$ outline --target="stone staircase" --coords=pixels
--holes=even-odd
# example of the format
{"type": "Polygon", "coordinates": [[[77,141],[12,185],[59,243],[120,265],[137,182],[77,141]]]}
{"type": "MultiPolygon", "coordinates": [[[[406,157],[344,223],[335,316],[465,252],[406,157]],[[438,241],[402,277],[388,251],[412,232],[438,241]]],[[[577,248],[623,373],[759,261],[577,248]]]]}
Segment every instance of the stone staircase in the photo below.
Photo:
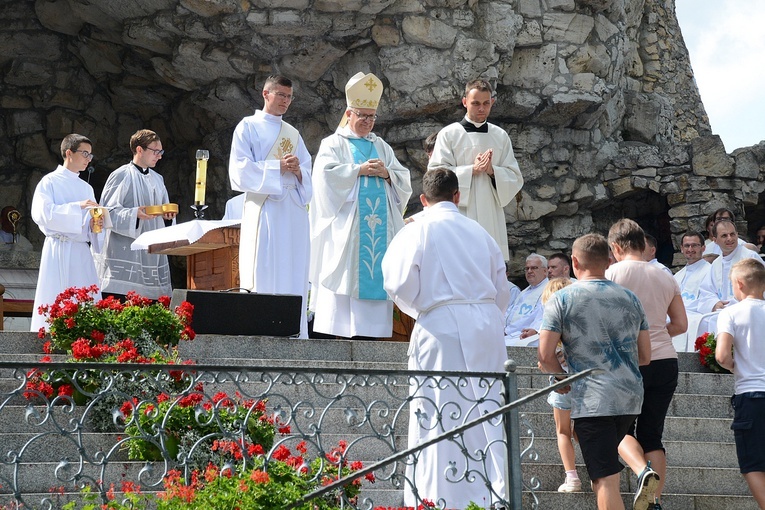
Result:
{"type": "MultiPolygon", "coordinates": [[[[664,501],[664,509],[692,510],[721,509],[749,510],[758,508],[738,471],[730,423],[732,415],[729,400],[733,387],[732,376],[703,372],[694,353],[681,353],[679,385],[666,422],[665,437],[669,466],[664,501]]],[[[204,364],[393,370],[405,369],[407,344],[392,342],[345,341],[206,336],[202,335],[192,342],[181,344],[182,356],[204,364]]],[[[533,441],[524,425],[521,443],[522,449],[532,442],[538,456],[537,460],[523,459],[523,475],[525,482],[535,477],[541,486],[536,491],[540,509],[593,509],[595,502],[578,447],[576,447],[579,473],[585,488],[583,493],[563,494],[555,492],[564,475],[557,450],[551,408],[542,397],[521,408],[523,418],[534,432],[533,441]]],[[[42,341],[32,333],[0,332],[0,358],[4,361],[36,361],[40,357],[42,341]]],[[[519,387],[522,396],[547,387],[547,379],[536,370],[536,352],[534,348],[508,348],[509,357],[518,363],[519,387]]],[[[13,442],[24,440],[23,407],[0,412],[0,451],[2,455],[13,442]]],[[[376,505],[399,505],[402,500],[401,492],[385,488],[380,484],[365,492],[376,505]]],[[[51,448],[38,448],[39,463],[55,463],[66,446],[53,442],[51,448]]],[[[627,507],[631,509],[631,500],[636,480],[628,468],[622,472],[621,485],[627,507]]],[[[108,445],[113,438],[93,433],[92,444],[108,445]]],[[[374,461],[386,452],[371,449],[363,461],[374,461]]],[[[328,417],[327,425],[341,427],[342,415],[328,417]]],[[[138,471],[138,466],[120,462],[119,467],[129,472],[138,471]]],[[[524,508],[531,508],[531,497],[527,492],[524,496],[524,508]]],[[[0,387],[7,388],[13,381],[0,379],[0,387]]],[[[404,435],[395,438],[401,448],[406,442],[404,435]]],[[[43,485],[39,490],[44,493],[50,487],[43,485]]],[[[405,434],[406,428],[404,424],[400,430],[405,434]]],[[[48,474],[53,469],[42,469],[48,474]]]]}

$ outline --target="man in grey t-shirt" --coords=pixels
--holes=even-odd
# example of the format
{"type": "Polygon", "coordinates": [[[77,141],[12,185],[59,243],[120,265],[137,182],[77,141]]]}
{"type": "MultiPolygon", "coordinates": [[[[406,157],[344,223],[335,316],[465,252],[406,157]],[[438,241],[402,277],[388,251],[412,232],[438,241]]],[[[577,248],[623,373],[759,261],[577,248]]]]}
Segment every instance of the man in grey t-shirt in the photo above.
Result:
{"type": "MultiPolygon", "coordinates": [[[[592,368],[603,371],[575,382],[560,392],[572,391],[572,415],[586,466],[592,482],[599,509],[624,509],[619,488],[619,474],[623,467],[618,458],[618,445],[639,413],[642,405],[642,379],[638,366],[650,363],[650,348],[649,327],[640,301],[632,292],[605,279],[605,271],[608,266],[608,245],[606,239],[597,234],[588,234],[575,241],[572,252],[572,265],[578,282],[555,293],[546,305],[540,332],[539,359],[541,370],[550,373],[564,372],[555,354],[557,343],[561,342],[571,374],[592,368]]],[[[643,504],[642,492],[651,493],[659,479],[652,474],[639,487],[636,508],[643,504]]]]}

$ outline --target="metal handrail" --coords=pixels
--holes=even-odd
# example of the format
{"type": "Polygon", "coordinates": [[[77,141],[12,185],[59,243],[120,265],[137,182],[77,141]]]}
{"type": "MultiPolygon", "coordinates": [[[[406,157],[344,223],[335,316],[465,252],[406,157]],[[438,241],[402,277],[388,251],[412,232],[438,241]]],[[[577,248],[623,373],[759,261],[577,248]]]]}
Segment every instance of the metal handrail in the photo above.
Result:
{"type": "MultiPolygon", "coordinates": [[[[565,379],[507,404],[482,416],[432,438],[416,446],[390,456],[322,487],[308,494],[286,507],[287,510],[297,507],[321,496],[343,487],[357,479],[390,465],[395,462],[403,459],[428,447],[462,433],[477,425],[510,412],[525,404],[556,390],[568,386],[573,382],[594,373],[597,369],[589,369],[569,376],[565,379]]],[[[520,495],[520,490],[514,491],[520,495]]]]}

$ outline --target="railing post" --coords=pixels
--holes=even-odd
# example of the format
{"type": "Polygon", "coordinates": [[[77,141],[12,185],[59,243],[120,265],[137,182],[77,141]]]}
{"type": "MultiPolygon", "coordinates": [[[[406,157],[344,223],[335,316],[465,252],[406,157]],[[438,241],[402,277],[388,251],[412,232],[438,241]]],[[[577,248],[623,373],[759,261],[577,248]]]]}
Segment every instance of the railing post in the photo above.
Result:
{"type": "MultiPolygon", "coordinates": [[[[506,485],[506,494],[505,498],[510,504],[510,510],[522,510],[522,483],[519,412],[517,408],[512,408],[505,416],[504,422],[507,447],[506,463],[508,478],[506,485]]],[[[516,373],[517,363],[513,360],[507,360],[504,365],[506,373],[504,380],[506,399],[505,404],[519,399],[517,377],[516,373]]]]}

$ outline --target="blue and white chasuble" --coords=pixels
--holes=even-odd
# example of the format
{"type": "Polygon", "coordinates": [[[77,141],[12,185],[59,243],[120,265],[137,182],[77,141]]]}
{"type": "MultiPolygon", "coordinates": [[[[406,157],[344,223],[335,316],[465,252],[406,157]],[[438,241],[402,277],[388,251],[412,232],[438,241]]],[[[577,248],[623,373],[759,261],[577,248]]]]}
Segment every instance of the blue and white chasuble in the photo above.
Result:
{"type": "MultiPolygon", "coordinates": [[[[376,176],[361,176],[359,180],[358,206],[359,228],[359,276],[359,299],[378,300],[387,300],[388,296],[383,287],[383,279],[381,265],[382,258],[388,245],[387,232],[388,227],[387,202],[384,179],[376,176]]],[[[352,156],[355,164],[361,164],[371,159],[378,159],[378,154],[372,142],[365,139],[349,139],[352,156]]]]}

